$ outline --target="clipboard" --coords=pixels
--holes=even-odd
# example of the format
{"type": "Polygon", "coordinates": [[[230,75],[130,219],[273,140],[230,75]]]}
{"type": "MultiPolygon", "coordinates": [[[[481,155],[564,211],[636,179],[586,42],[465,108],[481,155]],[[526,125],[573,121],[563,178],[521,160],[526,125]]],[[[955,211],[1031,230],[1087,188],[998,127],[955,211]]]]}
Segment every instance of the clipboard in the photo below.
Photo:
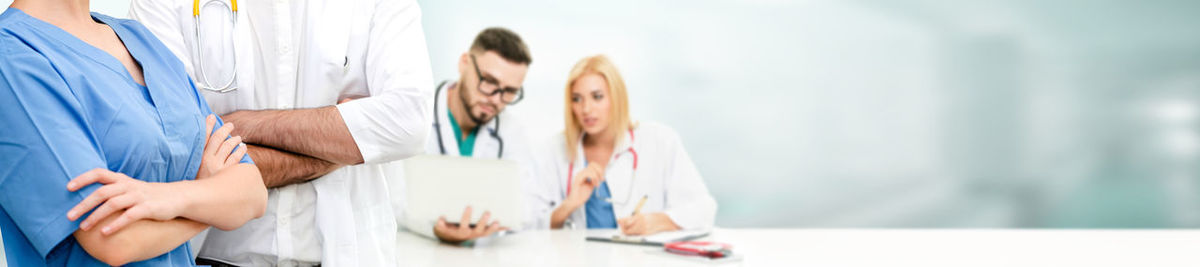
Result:
{"type": "Polygon", "coordinates": [[[588,230],[586,241],[608,242],[628,244],[652,246],[662,246],[667,243],[693,240],[705,237],[710,234],[710,230],[685,230],[665,232],[642,236],[631,236],[622,234],[619,230],[614,230],[605,229],[601,230],[588,230]]]}

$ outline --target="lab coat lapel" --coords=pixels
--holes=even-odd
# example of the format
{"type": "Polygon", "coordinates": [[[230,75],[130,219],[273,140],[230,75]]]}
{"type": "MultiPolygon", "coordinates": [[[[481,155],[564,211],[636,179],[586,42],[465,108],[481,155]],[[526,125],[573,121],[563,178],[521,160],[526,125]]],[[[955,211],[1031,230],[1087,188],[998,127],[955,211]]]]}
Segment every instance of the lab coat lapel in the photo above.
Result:
{"type": "MultiPolygon", "coordinates": [[[[437,118],[438,125],[435,130],[440,138],[441,144],[445,151],[431,151],[434,153],[439,153],[443,155],[459,155],[459,150],[454,132],[452,123],[448,113],[449,107],[448,103],[449,93],[449,89],[454,86],[454,82],[449,82],[442,88],[440,88],[441,92],[436,99],[438,108],[434,113],[437,118]]],[[[434,142],[439,141],[437,137],[432,137],[434,142]]]]}
{"type": "Polygon", "coordinates": [[[496,124],[494,119],[486,124],[479,127],[477,131],[473,155],[473,157],[480,158],[486,158],[491,159],[496,157],[499,147],[499,141],[492,135],[492,131],[496,130],[496,124]]]}
{"type": "MultiPolygon", "coordinates": [[[[570,165],[566,179],[568,187],[573,183],[573,178],[586,167],[586,160],[583,145],[583,134],[581,133],[576,146],[577,147],[574,159],[575,159],[570,165]]],[[[585,209],[581,207],[576,209],[569,217],[570,224],[570,228],[575,229],[587,229],[585,209]]],[[[564,191],[564,199],[568,193],[569,195],[569,191],[564,191]]],[[[574,190],[574,188],[568,188],[570,190],[574,190]]]]}
{"type": "Polygon", "coordinates": [[[632,153],[628,152],[632,145],[632,141],[628,131],[621,131],[625,135],[614,148],[613,153],[605,170],[606,180],[613,203],[613,211],[617,218],[621,218],[627,216],[631,211],[624,211],[632,204],[626,203],[634,192],[629,192],[631,183],[636,182],[632,180],[634,171],[633,166],[635,160],[632,153]]]}
{"type": "Polygon", "coordinates": [[[587,167],[587,160],[584,152],[583,141],[583,134],[581,134],[576,145],[577,147],[574,159],[576,159],[571,163],[572,169],[570,174],[569,172],[569,177],[574,177],[578,173],[587,167]]]}
{"type": "MultiPolygon", "coordinates": [[[[354,29],[352,25],[356,18],[352,8],[358,5],[357,1],[347,0],[340,1],[310,1],[308,14],[305,20],[311,28],[311,37],[301,36],[313,47],[299,47],[295,48],[306,52],[299,55],[299,59],[301,71],[296,79],[302,81],[296,84],[298,89],[303,88],[329,88],[325,90],[311,91],[301,95],[295,95],[303,103],[303,99],[326,99],[324,94],[331,94],[345,90],[347,85],[345,81],[348,61],[347,49],[349,45],[351,33],[354,29]]],[[[330,99],[336,96],[329,95],[330,99]]]]}
{"type": "MultiPolygon", "coordinates": [[[[236,74],[235,82],[238,88],[233,94],[243,94],[246,99],[267,99],[268,95],[257,95],[267,90],[254,90],[256,74],[255,70],[256,64],[253,42],[252,32],[250,30],[250,20],[247,12],[238,12],[237,17],[238,22],[234,24],[234,46],[236,74]],[[245,94],[257,94],[251,96],[245,94]]],[[[239,99],[239,102],[244,101],[239,99]]]]}
{"type": "MultiPolygon", "coordinates": [[[[320,51],[333,62],[344,62],[352,28],[351,25],[353,16],[351,7],[357,4],[349,3],[354,1],[314,1],[311,3],[318,3],[323,5],[312,7],[322,11],[319,11],[308,18],[310,24],[314,22],[316,30],[315,32],[319,37],[312,39],[317,47],[316,51],[320,51]]],[[[343,68],[342,64],[334,67],[343,68]]]]}

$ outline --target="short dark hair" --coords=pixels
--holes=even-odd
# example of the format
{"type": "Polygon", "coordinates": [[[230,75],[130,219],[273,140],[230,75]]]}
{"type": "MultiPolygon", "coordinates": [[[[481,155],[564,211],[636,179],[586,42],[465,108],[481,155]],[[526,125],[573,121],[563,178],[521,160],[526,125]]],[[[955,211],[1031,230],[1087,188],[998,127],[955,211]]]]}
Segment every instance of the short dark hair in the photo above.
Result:
{"type": "Polygon", "coordinates": [[[505,28],[499,27],[490,27],[480,32],[476,37],[471,47],[471,51],[480,52],[493,51],[497,53],[504,59],[514,63],[528,65],[532,63],[532,59],[526,45],[517,34],[505,28]]]}

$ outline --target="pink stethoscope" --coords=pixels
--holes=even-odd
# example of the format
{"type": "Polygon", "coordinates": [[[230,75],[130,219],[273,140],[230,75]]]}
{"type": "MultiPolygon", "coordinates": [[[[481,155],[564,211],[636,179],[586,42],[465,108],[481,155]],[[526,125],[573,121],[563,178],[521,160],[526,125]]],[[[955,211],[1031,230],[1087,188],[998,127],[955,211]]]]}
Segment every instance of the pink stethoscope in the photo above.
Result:
{"type": "MultiPolygon", "coordinates": [[[[633,182],[636,178],[636,173],[638,166],[638,154],[634,149],[632,145],[635,139],[632,129],[629,129],[630,139],[631,146],[625,151],[633,156],[633,172],[630,183],[629,194],[627,195],[632,195],[632,190],[633,182]]],[[[574,166],[573,162],[569,164],[568,177],[567,189],[566,193],[569,194],[573,180],[573,172],[574,166]]],[[[618,155],[613,159],[619,158],[623,153],[618,155]]]]}

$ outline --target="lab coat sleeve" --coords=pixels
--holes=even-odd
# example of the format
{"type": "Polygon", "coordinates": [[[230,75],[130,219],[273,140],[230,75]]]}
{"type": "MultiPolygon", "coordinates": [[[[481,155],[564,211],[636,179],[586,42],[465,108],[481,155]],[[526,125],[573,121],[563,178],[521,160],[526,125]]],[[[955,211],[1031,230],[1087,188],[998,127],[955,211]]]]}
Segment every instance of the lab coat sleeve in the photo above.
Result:
{"type": "Polygon", "coordinates": [[[410,232],[430,239],[437,240],[433,227],[430,227],[430,224],[426,222],[425,223],[409,218],[402,218],[398,224],[401,228],[410,232]]]}
{"type": "Polygon", "coordinates": [[[549,214],[546,210],[550,201],[543,197],[545,190],[549,186],[537,179],[537,165],[534,152],[538,149],[523,129],[528,129],[519,120],[515,120],[511,115],[504,118],[503,128],[501,134],[505,142],[504,158],[514,161],[518,164],[521,177],[521,189],[523,196],[524,210],[526,214],[519,226],[518,230],[530,230],[549,229],[549,214]]]}
{"type": "Polygon", "coordinates": [[[565,186],[560,178],[566,171],[558,172],[555,149],[563,149],[552,142],[530,143],[531,152],[528,156],[530,163],[525,177],[528,211],[530,218],[526,225],[527,229],[551,229],[551,216],[554,210],[562,203],[565,186]]]}
{"type": "Polygon", "coordinates": [[[68,191],[66,185],[73,178],[91,169],[106,167],[97,138],[88,123],[89,115],[54,67],[44,57],[9,37],[0,40],[0,130],[0,181],[0,205],[41,256],[45,257],[59,244],[77,230],[80,222],[67,219],[66,212],[102,185],[93,184],[75,192],[68,191]]]}
{"type": "Polygon", "coordinates": [[[524,201],[526,205],[525,210],[527,214],[522,226],[522,230],[534,230],[549,229],[549,220],[551,211],[548,200],[544,195],[546,185],[538,180],[532,156],[526,156],[524,161],[519,161],[521,168],[522,189],[525,196],[524,201]]]}
{"type": "Polygon", "coordinates": [[[365,63],[366,81],[370,97],[337,105],[337,107],[361,153],[365,163],[377,163],[403,159],[423,152],[426,139],[431,127],[432,73],[422,28],[420,7],[414,0],[377,1],[369,32],[365,63]]]}
{"type": "MultiPolygon", "coordinates": [[[[194,32],[191,17],[181,14],[190,14],[191,6],[186,6],[187,10],[183,10],[185,1],[173,0],[134,0],[130,3],[129,18],[139,22],[166,46],[182,63],[189,77],[195,77],[192,63],[193,55],[185,40],[185,34],[194,32]]],[[[192,1],[186,1],[189,5],[192,1]]]]}
{"type": "Polygon", "coordinates": [[[388,184],[390,192],[393,211],[396,218],[397,226],[401,229],[432,239],[436,239],[432,228],[428,221],[422,221],[407,216],[407,201],[405,198],[405,193],[407,189],[406,181],[404,175],[406,161],[393,161],[380,164],[389,174],[388,184]]]}
{"type": "Polygon", "coordinates": [[[669,155],[666,168],[664,189],[667,201],[665,207],[664,213],[670,218],[681,228],[686,230],[709,229],[713,227],[716,213],[717,205],[715,200],[710,194],[696,167],[686,151],[678,134],[664,127],[662,138],[665,153],[669,155]]]}

